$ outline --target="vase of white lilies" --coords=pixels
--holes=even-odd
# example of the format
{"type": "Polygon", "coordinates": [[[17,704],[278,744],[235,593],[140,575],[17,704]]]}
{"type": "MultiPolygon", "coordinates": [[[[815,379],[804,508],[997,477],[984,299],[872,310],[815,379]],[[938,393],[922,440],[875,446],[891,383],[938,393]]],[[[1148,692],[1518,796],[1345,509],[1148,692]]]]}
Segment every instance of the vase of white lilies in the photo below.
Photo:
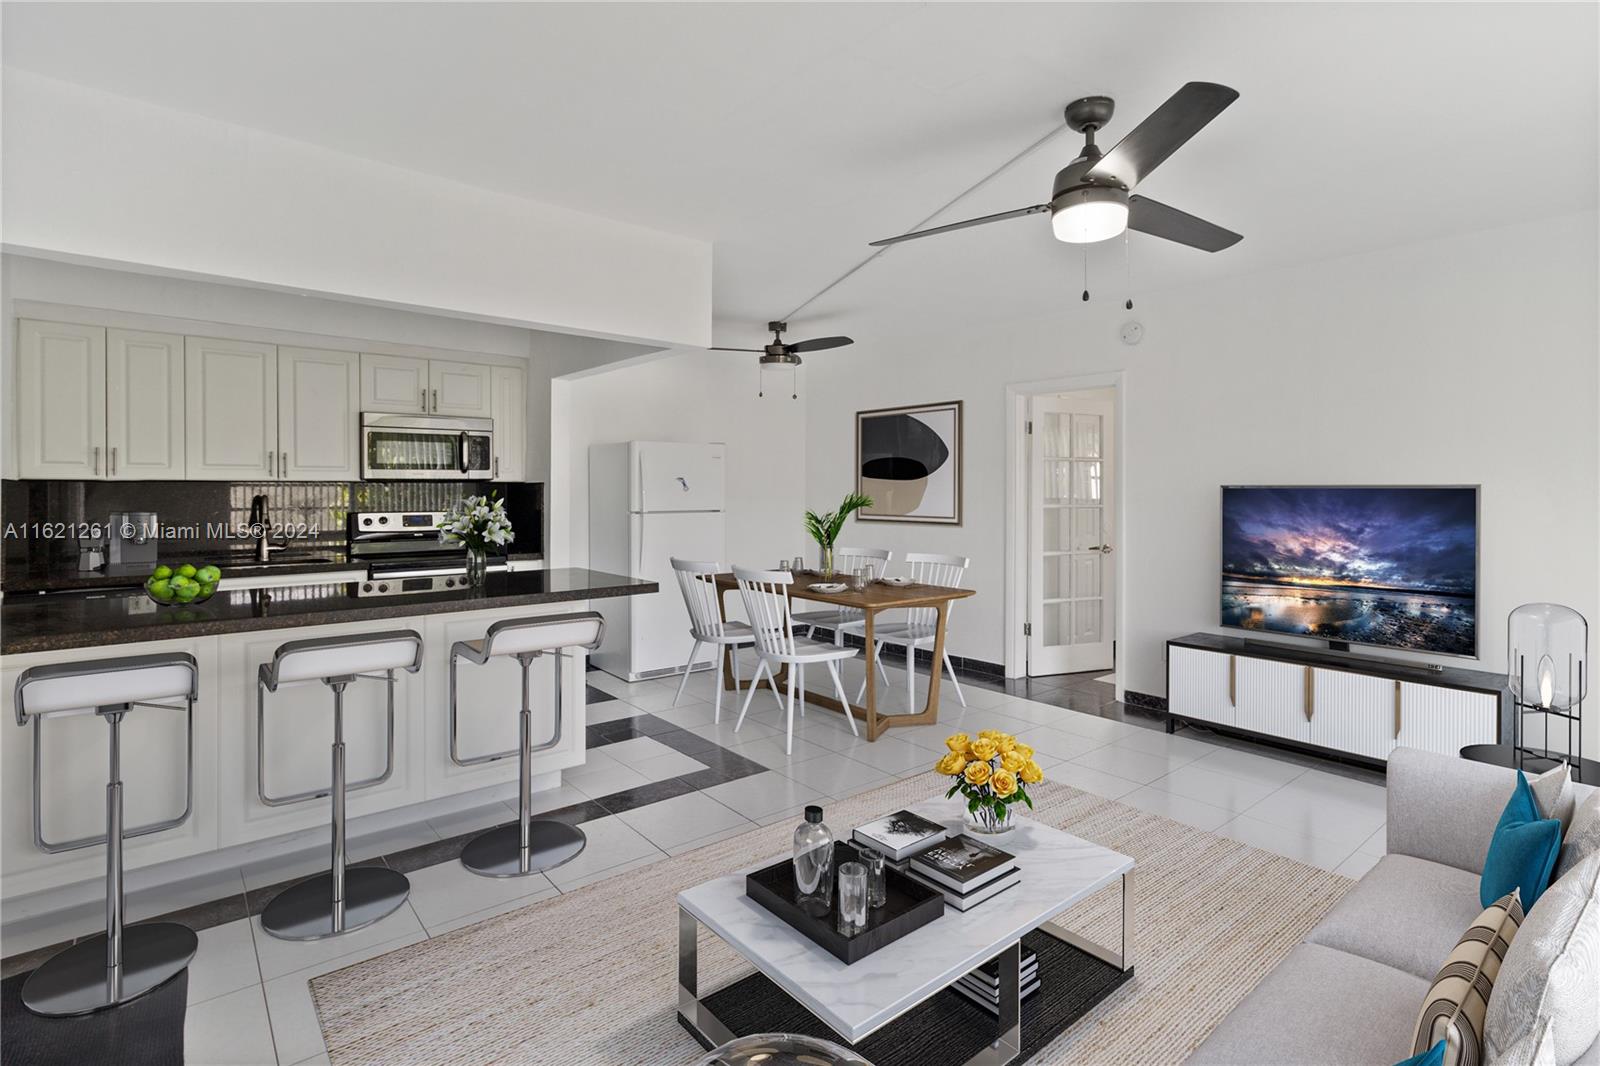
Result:
{"type": "Polygon", "coordinates": [[[497,497],[470,496],[461,500],[446,513],[440,526],[440,538],[446,543],[461,543],[467,548],[467,577],[472,588],[482,588],[487,574],[487,554],[490,546],[502,547],[511,542],[513,535],[512,523],[506,514],[504,500],[497,497]]]}

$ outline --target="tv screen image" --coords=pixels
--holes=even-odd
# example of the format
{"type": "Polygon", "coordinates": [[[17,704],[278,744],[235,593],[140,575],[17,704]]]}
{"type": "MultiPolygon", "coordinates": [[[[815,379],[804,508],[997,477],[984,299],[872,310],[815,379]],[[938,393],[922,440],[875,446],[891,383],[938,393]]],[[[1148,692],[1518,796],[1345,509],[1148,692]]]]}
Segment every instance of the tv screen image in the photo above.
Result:
{"type": "Polygon", "coordinates": [[[1222,626],[1451,655],[1476,656],[1477,496],[1476,487],[1223,487],[1221,621],[1222,626]]]}

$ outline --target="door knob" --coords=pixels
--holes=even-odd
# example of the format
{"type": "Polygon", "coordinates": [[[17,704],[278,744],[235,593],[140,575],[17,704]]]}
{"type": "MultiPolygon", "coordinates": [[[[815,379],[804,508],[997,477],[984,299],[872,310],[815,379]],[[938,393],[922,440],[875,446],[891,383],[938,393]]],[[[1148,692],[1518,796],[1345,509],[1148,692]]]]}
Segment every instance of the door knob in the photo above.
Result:
{"type": "Polygon", "coordinates": [[[1104,554],[1109,554],[1113,551],[1113,547],[1108,544],[1101,544],[1092,549],[1104,554]]]}

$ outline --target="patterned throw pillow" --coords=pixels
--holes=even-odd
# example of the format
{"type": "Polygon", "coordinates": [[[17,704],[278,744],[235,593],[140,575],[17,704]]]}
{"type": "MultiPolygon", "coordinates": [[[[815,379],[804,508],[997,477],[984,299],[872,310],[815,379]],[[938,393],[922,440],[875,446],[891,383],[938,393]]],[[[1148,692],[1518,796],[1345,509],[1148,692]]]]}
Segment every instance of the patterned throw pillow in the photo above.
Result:
{"type": "Polygon", "coordinates": [[[1522,1051],[1544,1026],[1549,1029],[1556,1064],[1572,1064],[1600,1035],[1600,854],[1596,852],[1551,886],[1529,912],[1504,959],[1484,1023],[1490,1063],[1520,1064],[1529,1060],[1522,1051]]]}
{"type": "Polygon", "coordinates": [[[1415,1030],[1413,1053],[1422,1053],[1440,1040],[1446,1040],[1444,1066],[1485,1066],[1483,1038],[1485,1016],[1501,963],[1525,916],[1516,889],[1487,907],[1470,926],[1442,965],[1425,999],[1415,1030]]]}
{"type": "Polygon", "coordinates": [[[1591,855],[1600,854],[1600,789],[1589,795],[1586,801],[1577,807],[1565,836],[1555,876],[1559,880],[1591,855]]]}

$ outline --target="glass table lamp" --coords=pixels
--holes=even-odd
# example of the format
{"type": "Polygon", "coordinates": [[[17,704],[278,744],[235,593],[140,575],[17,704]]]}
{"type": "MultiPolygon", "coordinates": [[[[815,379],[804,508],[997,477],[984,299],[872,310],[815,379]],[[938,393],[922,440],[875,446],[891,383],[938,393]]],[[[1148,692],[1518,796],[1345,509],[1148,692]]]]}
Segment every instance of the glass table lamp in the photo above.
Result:
{"type": "Polygon", "coordinates": [[[1524,755],[1540,759],[1560,760],[1561,754],[1549,751],[1550,723],[1552,717],[1567,731],[1566,755],[1582,757],[1582,705],[1586,695],[1588,626],[1583,616],[1569,607],[1546,603],[1523,604],[1511,612],[1508,623],[1508,678],[1515,705],[1513,745],[1519,767],[1524,755]],[[1543,751],[1526,746],[1524,716],[1532,714],[1543,715],[1543,751]]]}

